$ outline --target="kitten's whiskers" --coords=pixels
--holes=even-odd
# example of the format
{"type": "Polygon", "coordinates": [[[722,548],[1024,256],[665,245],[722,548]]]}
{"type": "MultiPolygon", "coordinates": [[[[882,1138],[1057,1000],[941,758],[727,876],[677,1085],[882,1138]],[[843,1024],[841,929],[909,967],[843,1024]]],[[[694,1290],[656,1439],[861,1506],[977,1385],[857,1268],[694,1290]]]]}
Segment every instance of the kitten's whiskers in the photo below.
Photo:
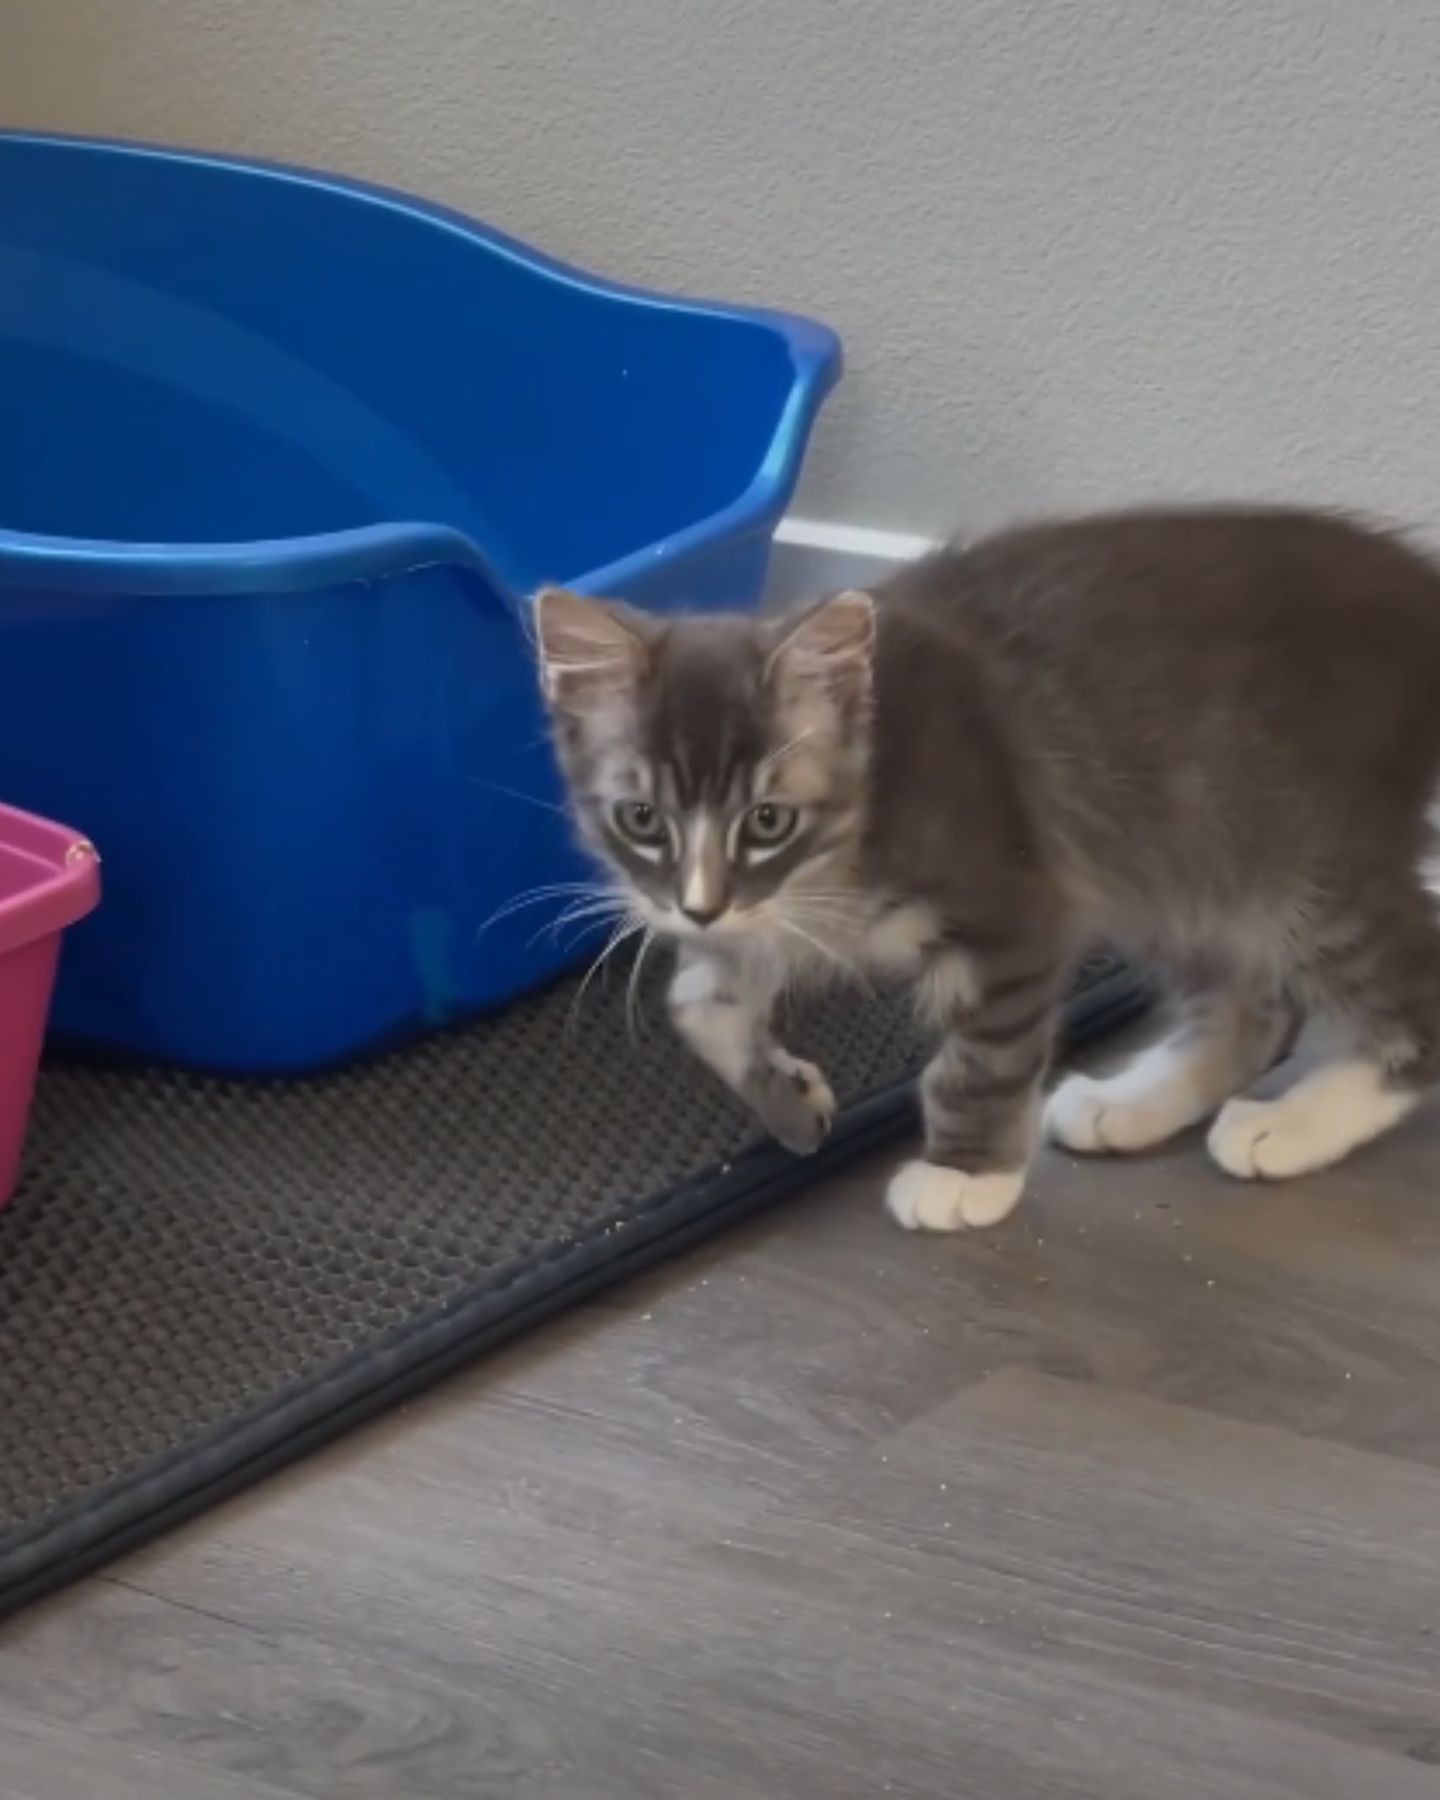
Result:
{"type": "Polygon", "coordinates": [[[632,1042],[636,1041],[640,1034],[639,1027],[644,1021],[639,1005],[640,981],[645,961],[656,940],[656,934],[653,928],[645,926],[642,940],[633,962],[627,986],[626,1003],[627,1028],[632,1042]]]}
{"type": "Polygon", "coordinates": [[[617,894],[610,897],[579,901],[571,904],[555,919],[539,927],[527,942],[527,948],[532,947],[538,939],[547,935],[558,942],[560,931],[569,926],[580,926],[580,938],[596,923],[617,918],[624,909],[622,898],[617,894]]]}
{"type": "Polygon", "coordinates": [[[568,1010],[566,1028],[568,1032],[573,1030],[578,1022],[578,1014],[591,984],[619,948],[637,933],[646,930],[646,921],[635,913],[629,911],[616,925],[605,945],[590,965],[568,1010]]]}
{"type": "Polygon", "coordinates": [[[482,935],[500,921],[525,908],[549,902],[608,897],[619,898],[617,890],[608,884],[594,881],[575,881],[540,885],[511,897],[483,921],[477,929],[477,937],[482,935]]]}

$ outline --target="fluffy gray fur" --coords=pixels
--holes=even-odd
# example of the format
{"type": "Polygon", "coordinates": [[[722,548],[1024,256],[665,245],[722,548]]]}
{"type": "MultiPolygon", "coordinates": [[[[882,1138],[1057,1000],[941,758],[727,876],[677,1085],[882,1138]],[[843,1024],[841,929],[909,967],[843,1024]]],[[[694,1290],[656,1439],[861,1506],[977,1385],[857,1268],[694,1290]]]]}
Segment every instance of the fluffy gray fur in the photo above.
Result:
{"type": "Polygon", "coordinates": [[[697,614],[664,619],[550,588],[536,602],[542,678],[576,821],[640,920],[679,943],[670,1010],[680,1033],[784,1144],[808,1152],[828,1131],[834,1104],[822,1073],[789,1055],[772,1031],[776,996],[797,977],[910,980],[939,1045],[923,1081],[926,1151],[891,1182],[888,1204],[903,1224],[943,1230],[994,1223],[1016,1204],[1036,1137],[1058,1006],[1074,959],[1101,937],[1165,970],[1178,1000],[1174,1032],[1111,1079],[1062,1081],[1045,1114],[1050,1134],[1076,1151],[1139,1151],[1211,1116],[1211,1154],[1236,1177],[1282,1177],[1329,1164],[1399,1119],[1440,1074],[1440,927],[1425,875],[1440,760],[1440,572],[1397,538],[1332,516],[1287,511],[1200,510],[1120,515],[1020,529],[911,567],[872,596],[844,593],[783,619],[697,614]],[[1242,1097],[1314,1012],[1339,1026],[1341,1049],[1273,1101],[1242,1097]]]}

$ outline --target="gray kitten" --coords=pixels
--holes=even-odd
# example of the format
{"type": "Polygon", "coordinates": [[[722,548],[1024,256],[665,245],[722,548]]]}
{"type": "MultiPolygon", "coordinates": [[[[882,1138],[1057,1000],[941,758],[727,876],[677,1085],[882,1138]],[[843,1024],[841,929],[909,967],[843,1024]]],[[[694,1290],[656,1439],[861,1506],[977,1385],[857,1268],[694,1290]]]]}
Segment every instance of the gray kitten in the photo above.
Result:
{"type": "Polygon", "coordinates": [[[1276,1179],[1327,1166],[1394,1124],[1440,1076],[1440,923],[1424,877],[1440,766],[1440,572],[1395,538],[1328,516],[1280,510],[1127,514],[1023,529],[915,565],[872,596],[846,592],[785,619],[695,615],[664,619],[550,588],[536,602],[544,690],[578,825],[647,925],[679,942],[670,1005],[679,1032],[785,1145],[812,1151],[830,1127],[834,1100],[820,1071],[788,1054],[771,1032],[777,994],[798,975],[896,976],[912,982],[939,1047],[923,1078],[926,1152],[891,1181],[887,1205],[904,1226],[947,1230],[997,1223],[1017,1204],[1040,1123],[1040,1096],[1068,972],[1084,948],[1103,937],[1167,971],[1180,1007],[1174,1031],[1111,1078],[1067,1077],[1044,1109],[1048,1135],[1077,1152],[1139,1152],[1214,1114],[1209,1152],[1232,1176],[1276,1179]],[[1239,1096],[1281,1056],[1310,1012],[1339,1025],[1345,1048],[1271,1101],[1239,1096]]]}

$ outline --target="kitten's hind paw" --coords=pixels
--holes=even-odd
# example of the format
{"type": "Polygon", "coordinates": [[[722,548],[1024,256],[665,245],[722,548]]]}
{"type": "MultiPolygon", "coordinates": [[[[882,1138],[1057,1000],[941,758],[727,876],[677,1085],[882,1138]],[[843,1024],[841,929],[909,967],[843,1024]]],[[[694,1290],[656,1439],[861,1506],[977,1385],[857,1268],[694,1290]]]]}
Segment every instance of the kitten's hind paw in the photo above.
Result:
{"type": "Polygon", "coordinates": [[[1101,1081],[1081,1074],[1065,1077],[1050,1096],[1044,1108],[1044,1133],[1051,1142],[1078,1154],[1123,1154],[1149,1150],[1167,1141],[1188,1124],[1194,1112],[1188,1093],[1159,1084],[1139,1090],[1119,1077],[1101,1081]]]}
{"type": "Polygon", "coordinates": [[[886,1208],[905,1229],[944,1232],[985,1228],[1002,1222],[1016,1206],[1023,1191],[1025,1170],[971,1174],[919,1160],[906,1164],[890,1181],[886,1196],[886,1208]]]}
{"type": "Polygon", "coordinates": [[[1208,1149],[1215,1162],[1229,1174],[1243,1180],[1281,1180],[1327,1168],[1396,1124],[1417,1103],[1416,1093],[1391,1086],[1380,1067],[1356,1060],[1320,1066],[1273,1100],[1233,1097],[1222,1109],[1208,1136],[1208,1149]]]}
{"type": "Polygon", "coordinates": [[[828,1135],[837,1109],[834,1095],[823,1073],[815,1066],[776,1047],[768,1052],[765,1064],[748,1087],[745,1097],[763,1125],[787,1149],[798,1155],[814,1154],[828,1135]]]}

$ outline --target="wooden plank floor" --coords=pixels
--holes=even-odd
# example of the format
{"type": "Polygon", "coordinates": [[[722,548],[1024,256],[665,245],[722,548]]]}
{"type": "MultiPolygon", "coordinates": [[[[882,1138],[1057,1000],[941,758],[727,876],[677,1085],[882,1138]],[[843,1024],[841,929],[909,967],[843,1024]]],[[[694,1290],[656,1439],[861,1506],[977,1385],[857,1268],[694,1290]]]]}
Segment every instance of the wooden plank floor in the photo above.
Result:
{"type": "Polygon", "coordinates": [[[5,1800],[460,1800],[500,1794],[526,1800],[849,1800],[889,1794],[947,1800],[1433,1800],[1440,1796],[1440,1109],[1332,1175],[1262,1192],[1225,1183],[1193,1145],[1127,1165],[1046,1160],[1026,1211],[999,1234],[954,1240],[904,1237],[878,1214],[883,1165],[868,1167],[510,1349],[444,1389],[0,1630],[0,1795],[5,1800]]]}

